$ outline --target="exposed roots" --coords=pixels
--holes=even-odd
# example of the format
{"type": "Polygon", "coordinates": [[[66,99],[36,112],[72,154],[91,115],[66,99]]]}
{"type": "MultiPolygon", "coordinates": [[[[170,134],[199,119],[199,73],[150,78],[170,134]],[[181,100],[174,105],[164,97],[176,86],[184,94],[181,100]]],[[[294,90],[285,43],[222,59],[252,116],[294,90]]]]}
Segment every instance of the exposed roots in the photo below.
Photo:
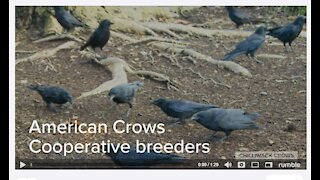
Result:
{"type": "Polygon", "coordinates": [[[244,76],[248,77],[252,77],[251,73],[245,68],[233,62],[229,61],[219,61],[212,58],[208,56],[202,54],[191,49],[181,48],[182,47],[177,47],[171,44],[160,42],[161,43],[157,42],[158,43],[151,43],[152,45],[153,46],[162,50],[175,53],[178,54],[182,54],[187,56],[191,56],[191,57],[199,60],[203,60],[210,63],[230,70],[238,74],[244,75],[244,76]]]}
{"type": "Polygon", "coordinates": [[[33,41],[33,43],[40,43],[49,41],[60,40],[66,39],[71,40],[78,42],[82,42],[82,40],[76,37],[69,34],[57,34],[59,35],[54,35],[48,36],[44,38],[43,38],[33,41]]]}
{"type": "Polygon", "coordinates": [[[136,45],[140,44],[147,43],[155,41],[165,42],[169,43],[176,44],[188,45],[189,43],[181,41],[178,41],[170,39],[157,37],[148,37],[140,40],[134,41],[136,42],[132,42],[128,44],[125,45],[136,45]]]}
{"type": "Polygon", "coordinates": [[[113,20],[115,25],[118,30],[126,32],[132,32],[138,34],[147,34],[155,36],[159,36],[153,30],[145,26],[140,24],[140,23],[134,21],[121,19],[117,18],[116,18],[113,20]]]}
{"type": "Polygon", "coordinates": [[[167,84],[167,88],[169,89],[173,89],[178,90],[178,85],[180,85],[180,83],[176,81],[171,80],[168,76],[158,73],[150,71],[139,70],[135,70],[128,65],[125,60],[115,57],[110,57],[99,60],[97,59],[96,55],[92,55],[94,54],[88,52],[84,52],[83,55],[90,59],[93,59],[93,61],[99,64],[104,66],[109,70],[111,71],[112,75],[112,79],[106,82],[105,82],[96,88],[90,91],[81,94],[77,99],[79,99],[100,93],[107,91],[116,86],[128,82],[127,75],[126,73],[138,75],[145,76],[149,77],[157,81],[163,82],[167,84]]]}
{"type": "Polygon", "coordinates": [[[22,62],[31,61],[40,59],[49,58],[53,57],[57,52],[63,49],[71,49],[76,47],[76,43],[73,41],[69,41],[65,43],[60,45],[57,47],[51,49],[47,49],[40,52],[34,54],[28,57],[17,59],[15,63],[16,65],[22,62]]]}

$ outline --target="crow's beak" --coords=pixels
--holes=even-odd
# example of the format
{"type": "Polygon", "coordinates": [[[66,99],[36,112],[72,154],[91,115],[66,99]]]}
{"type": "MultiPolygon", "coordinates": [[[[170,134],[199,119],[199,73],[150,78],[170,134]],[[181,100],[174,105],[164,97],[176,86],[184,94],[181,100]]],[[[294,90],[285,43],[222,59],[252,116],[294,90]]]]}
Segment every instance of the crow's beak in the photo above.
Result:
{"type": "Polygon", "coordinates": [[[110,95],[110,101],[114,101],[113,100],[115,96],[116,95],[112,95],[111,97],[110,95]]]}
{"type": "Polygon", "coordinates": [[[193,115],[190,119],[194,121],[195,120],[197,120],[197,116],[195,115],[193,115]]]}
{"type": "Polygon", "coordinates": [[[110,22],[110,25],[115,24],[112,22],[110,22]]]}

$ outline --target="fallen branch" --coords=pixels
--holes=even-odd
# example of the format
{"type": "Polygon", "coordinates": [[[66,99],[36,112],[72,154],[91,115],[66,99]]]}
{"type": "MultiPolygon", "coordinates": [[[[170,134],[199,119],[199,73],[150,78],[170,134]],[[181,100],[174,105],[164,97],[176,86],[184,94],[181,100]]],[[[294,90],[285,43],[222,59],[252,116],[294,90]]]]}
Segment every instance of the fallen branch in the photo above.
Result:
{"type": "Polygon", "coordinates": [[[31,61],[35,60],[40,59],[46,58],[54,56],[57,52],[63,49],[70,49],[76,47],[76,43],[73,41],[69,41],[65,43],[60,45],[57,47],[51,49],[47,49],[40,52],[34,54],[28,57],[17,59],[15,63],[16,65],[22,62],[31,61]]]}
{"type": "Polygon", "coordinates": [[[71,40],[78,42],[82,42],[82,40],[76,37],[69,34],[57,34],[59,35],[54,35],[48,36],[44,38],[43,38],[33,41],[33,43],[40,43],[49,41],[60,40],[66,39],[71,40]]]}

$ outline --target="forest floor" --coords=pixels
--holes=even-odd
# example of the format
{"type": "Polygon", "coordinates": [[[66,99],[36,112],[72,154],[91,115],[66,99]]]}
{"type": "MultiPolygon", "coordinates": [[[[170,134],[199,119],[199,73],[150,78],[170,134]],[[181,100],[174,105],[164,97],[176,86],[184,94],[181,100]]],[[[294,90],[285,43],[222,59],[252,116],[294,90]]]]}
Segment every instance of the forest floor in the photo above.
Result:
{"type": "MultiPolygon", "coordinates": [[[[167,89],[166,85],[150,79],[128,74],[129,82],[139,80],[144,82],[145,86],[137,93],[137,99],[127,123],[163,123],[167,125],[172,119],[164,114],[158,107],[151,105],[150,101],[160,97],[191,100],[197,102],[214,104],[224,108],[240,108],[249,112],[258,112],[262,115],[257,122],[262,130],[244,130],[234,131],[229,138],[223,143],[210,142],[210,154],[179,154],[185,157],[195,159],[233,159],[236,151],[298,151],[300,159],[306,159],[306,39],[299,36],[293,44],[294,52],[285,53],[281,42],[269,37],[264,45],[256,54],[273,54],[282,55],[286,59],[260,58],[263,63],[259,64],[243,55],[236,58],[235,62],[248,69],[254,77],[250,78],[238,75],[230,71],[219,68],[203,61],[199,61],[195,64],[176,55],[179,66],[169,60],[154,53],[154,61],[148,56],[150,49],[147,44],[135,45],[124,47],[125,42],[117,38],[111,38],[107,46],[101,51],[97,50],[98,54],[120,57],[136,69],[147,70],[165,74],[181,83],[179,91],[167,89]],[[231,86],[231,88],[214,84],[210,81],[201,79],[186,68],[190,68],[206,77],[231,86]],[[293,124],[296,128],[291,131],[286,130],[293,124]]],[[[103,122],[111,126],[115,120],[123,118],[128,106],[120,104],[114,112],[107,98],[107,92],[74,101],[73,109],[63,108],[57,113],[50,111],[37,93],[30,91],[26,86],[33,83],[56,85],[67,88],[76,98],[84,92],[89,91],[102,83],[111,79],[111,74],[103,67],[93,63],[79,54],[77,50],[61,50],[53,57],[32,62],[27,62],[16,65],[15,72],[16,87],[15,91],[16,101],[15,121],[16,131],[16,157],[22,159],[107,159],[108,157],[102,154],[83,154],[71,153],[65,157],[60,154],[35,154],[30,152],[28,145],[32,139],[39,139],[44,142],[72,142],[99,142],[106,139],[105,134],[63,134],[46,134],[28,133],[32,121],[37,120],[41,123],[58,123],[76,119],[82,123],[103,122]],[[55,70],[47,67],[48,63],[52,64],[55,70]]],[[[190,121],[184,125],[166,126],[165,134],[122,134],[108,133],[107,138],[114,142],[126,142],[132,144],[138,139],[144,142],[177,142],[182,141],[196,143],[206,142],[212,132],[195,122],[190,121]]],[[[185,41],[190,43],[189,47],[197,51],[220,60],[238,42],[244,38],[217,36],[209,38],[189,36],[185,41]]],[[[202,7],[193,11],[193,17],[180,19],[200,24],[216,18],[222,20],[217,22],[216,29],[235,29],[235,25],[229,20],[223,8],[207,7],[202,7]]],[[[17,30],[16,34],[17,50],[38,51],[55,47],[63,43],[65,41],[57,41],[35,44],[27,37],[17,30]]],[[[288,22],[287,17],[275,15],[274,20],[281,24],[288,22]]],[[[248,31],[254,31],[255,27],[251,25],[245,25],[239,30],[248,31]]],[[[263,16],[265,12],[263,8],[253,12],[263,16]]],[[[29,54],[16,53],[16,58],[28,56],[29,54]]],[[[139,35],[126,34],[139,39],[139,35]]],[[[88,37],[89,33],[83,36],[88,37]]]]}

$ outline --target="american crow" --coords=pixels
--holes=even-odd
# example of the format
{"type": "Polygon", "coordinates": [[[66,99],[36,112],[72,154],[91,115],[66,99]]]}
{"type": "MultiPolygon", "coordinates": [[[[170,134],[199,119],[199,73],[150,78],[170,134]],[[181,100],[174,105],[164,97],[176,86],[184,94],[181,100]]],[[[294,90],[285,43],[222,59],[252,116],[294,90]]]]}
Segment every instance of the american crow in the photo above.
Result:
{"type": "Polygon", "coordinates": [[[68,31],[72,30],[76,27],[83,27],[84,25],[83,23],[78,20],[62,7],[60,6],[55,6],[54,8],[55,12],[55,16],[58,22],[59,22],[62,27],[68,31]]]}
{"type": "Polygon", "coordinates": [[[302,16],[300,16],[296,18],[294,22],[286,25],[273,28],[268,30],[269,32],[266,34],[279,39],[283,44],[285,48],[285,51],[288,52],[287,48],[286,43],[288,43],[292,51],[293,51],[291,44],[299,35],[302,29],[304,24],[306,21],[306,17],[302,16]]]}
{"type": "Polygon", "coordinates": [[[142,166],[151,166],[163,164],[171,165],[175,165],[183,163],[185,160],[185,158],[176,155],[160,153],[157,153],[152,150],[150,153],[146,152],[142,153],[137,153],[136,149],[135,147],[131,147],[128,153],[123,153],[123,152],[119,150],[119,151],[115,153],[112,150],[110,153],[106,153],[114,162],[115,163],[120,166],[133,166],[137,167],[142,166]]]}
{"type": "Polygon", "coordinates": [[[263,23],[264,21],[256,19],[253,18],[248,15],[244,12],[232,6],[227,6],[226,8],[228,12],[229,18],[235,23],[237,28],[244,24],[249,24],[253,23],[254,24],[259,23],[263,23]]]}
{"type": "Polygon", "coordinates": [[[192,101],[182,100],[171,100],[163,98],[159,98],[159,99],[152,101],[151,103],[157,106],[167,115],[171,117],[177,118],[179,119],[175,122],[179,122],[183,123],[185,119],[189,118],[195,113],[212,108],[217,108],[217,106],[213,105],[197,103],[192,101]]]}
{"type": "Polygon", "coordinates": [[[133,107],[133,103],[137,90],[143,87],[144,83],[140,81],[136,81],[132,83],[130,83],[122,84],[112,88],[109,92],[108,95],[109,96],[111,101],[113,101],[118,104],[120,104],[125,103],[129,105],[129,108],[126,115],[126,117],[127,119],[129,115],[132,107],[133,107]]]}
{"type": "Polygon", "coordinates": [[[52,105],[52,103],[56,104],[60,104],[60,105],[64,104],[68,102],[71,104],[73,104],[73,98],[70,92],[67,90],[63,88],[55,86],[37,85],[28,85],[30,86],[26,86],[31,90],[37,91],[41,96],[42,98],[46,103],[48,108],[54,111],[56,111],[56,109],[50,105],[52,105]]]}
{"type": "Polygon", "coordinates": [[[104,46],[105,46],[108,41],[110,36],[110,32],[109,28],[113,23],[106,19],[102,21],[101,22],[99,26],[93,33],[88,40],[80,49],[80,50],[84,50],[85,48],[89,46],[93,48],[94,51],[96,47],[100,47],[101,51],[104,46]]]}
{"type": "Polygon", "coordinates": [[[240,42],[236,45],[235,49],[224,56],[223,60],[226,61],[230,61],[234,59],[236,57],[242,54],[246,54],[249,58],[249,54],[256,62],[260,62],[255,58],[255,54],[258,49],[262,46],[265,40],[266,29],[264,26],[260,26],[262,27],[257,28],[255,32],[244,40],[240,42]]]}
{"type": "Polygon", "coordinates": [[[240,109],[233,109],[213,108],[215,109],[211,109],[204,111],[199,112],[195,114],[191,117],[191,119],[196,121],[205,127],[211,130],[218,131],[223,131],[226,135],[225,137],[220,140],[222,141],[227,138],[228,138],[232,131],[236,130],[245,129],[258,129],[258,127],[254,122],[260,115],[257,113],[247,113],[240,109]]]}

